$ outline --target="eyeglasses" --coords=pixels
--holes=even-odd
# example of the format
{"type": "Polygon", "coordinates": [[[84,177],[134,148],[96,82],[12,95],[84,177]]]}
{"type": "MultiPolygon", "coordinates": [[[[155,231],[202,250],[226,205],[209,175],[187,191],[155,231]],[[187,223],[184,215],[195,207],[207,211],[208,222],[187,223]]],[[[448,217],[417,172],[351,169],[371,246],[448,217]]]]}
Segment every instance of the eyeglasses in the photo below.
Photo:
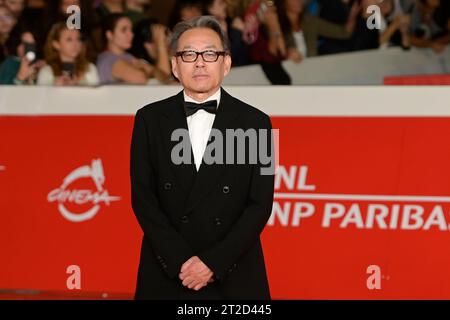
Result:
{"type": "Polygon", "coordinates": [[[183,61],[184,62],[189,62],[191,63],[197,61],[199,55],[201,55],[204,62],[215,62],[218,60],[219,56],[223,56],[227,53],[224,51],[218,51],[208,50],[200,52],[191,50],[186,50],[188,51],[184,51],[176,52],[175,56],[180,57],[183,61]]]}

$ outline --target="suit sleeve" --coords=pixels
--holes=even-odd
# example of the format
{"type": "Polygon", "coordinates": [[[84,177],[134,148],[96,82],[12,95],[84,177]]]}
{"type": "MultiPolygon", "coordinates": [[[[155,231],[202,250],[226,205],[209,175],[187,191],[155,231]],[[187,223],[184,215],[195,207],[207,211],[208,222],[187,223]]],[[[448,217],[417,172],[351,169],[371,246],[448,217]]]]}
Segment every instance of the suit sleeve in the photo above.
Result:
{"type": "MultiPolygon", "coordinates": [[[[213,271],[216,278],[220,280],[224,278],[233,265],[238,262],[240,256],[255,244],[270,217],[273,203],[274,181],[274,173],[262,175],[261,168],[270,166],[265,166],[259,162],[253,165],[249,193],[247,199],[247,205],[238,219],[224,238],[210,249],[203,252],[198,255],[201,260],[213,271]]],[[[270,119],[267,115],[261,128],[271,130],[272,127],[270,119]]],[[[267,150],[271,150],[273,143],[270,133],[267,140],[267,150]]],[[[274,155],[271,151],[272,162],[274,160],[274,155]]]]}
{"type": "Polygon", "coordinates": [[[131,196],[132,206],[133,210],[142,229],[145,237],[149,239],[152,246],[163,269],[170,278],[175,277],[179,272],[182,264],[187,260],[194,255],[193,251],[183,238],[176,230],[171,223],[168,217],[161,208],[156,193],[156,180],[151,163],[150,156],[150,152],[149,137],[144,119],[142,115],[142,110],[138,110],[135,117],[134,126],[132,136],[130,158],[131,196]]]}

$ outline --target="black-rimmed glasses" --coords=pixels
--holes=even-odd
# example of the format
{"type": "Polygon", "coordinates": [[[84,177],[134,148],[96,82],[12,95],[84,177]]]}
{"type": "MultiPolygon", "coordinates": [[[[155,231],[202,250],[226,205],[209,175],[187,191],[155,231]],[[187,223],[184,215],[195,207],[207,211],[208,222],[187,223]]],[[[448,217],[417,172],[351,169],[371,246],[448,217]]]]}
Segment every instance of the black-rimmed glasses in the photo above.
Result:
{"type": "Polygon", "coordinates": [[[215,62],[218,60],[219,56],[223,56],[227,53],[224,51],[217,51],[209,50],[198,52],[199,51],[188,50],[184,50],[186,51],[182,51],[176,52],[175,56],[180,57],[183,61],[184,62],[193,62],[197,61],[199,55],[201,55],[203,60],[206,62],[215,62]]]}

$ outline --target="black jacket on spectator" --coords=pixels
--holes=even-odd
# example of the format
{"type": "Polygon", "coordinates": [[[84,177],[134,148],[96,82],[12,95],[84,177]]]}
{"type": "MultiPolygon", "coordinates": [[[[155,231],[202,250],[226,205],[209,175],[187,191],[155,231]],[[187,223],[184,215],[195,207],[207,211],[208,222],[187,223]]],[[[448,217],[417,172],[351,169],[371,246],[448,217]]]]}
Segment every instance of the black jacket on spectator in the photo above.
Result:
{"type": "Polygon", "coordinates": [[[367,21],[360,16],[357,20],[356,26],[351,38],[349,40],[349,51],[357,51],[364,50],[375,49],[379,47],[379,30],[375,29],[369,29],[367,26],[367,21]]]}

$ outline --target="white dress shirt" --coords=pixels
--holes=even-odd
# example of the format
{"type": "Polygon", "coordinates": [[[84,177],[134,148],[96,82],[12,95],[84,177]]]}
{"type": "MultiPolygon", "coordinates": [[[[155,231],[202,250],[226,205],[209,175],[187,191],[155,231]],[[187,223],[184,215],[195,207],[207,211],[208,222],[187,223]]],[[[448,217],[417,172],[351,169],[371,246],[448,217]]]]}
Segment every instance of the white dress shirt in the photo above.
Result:
{"type": "MultiPolygon", "coordinates": [[[[213,123],[215,118],[215,114],[210,113],[204,110],[199,110],[187,118],[187,123],[196,167],[197,171],[199,170],[206,147],[213,123]]],[[[212,100],[217,100],[217,106],[219,105],[221,96],[221,92],[220,87],[215,93],[203,101],[197,101],[190,97],[183,91],[185,101],[188,102],[201,103],[212,100]]]]}

